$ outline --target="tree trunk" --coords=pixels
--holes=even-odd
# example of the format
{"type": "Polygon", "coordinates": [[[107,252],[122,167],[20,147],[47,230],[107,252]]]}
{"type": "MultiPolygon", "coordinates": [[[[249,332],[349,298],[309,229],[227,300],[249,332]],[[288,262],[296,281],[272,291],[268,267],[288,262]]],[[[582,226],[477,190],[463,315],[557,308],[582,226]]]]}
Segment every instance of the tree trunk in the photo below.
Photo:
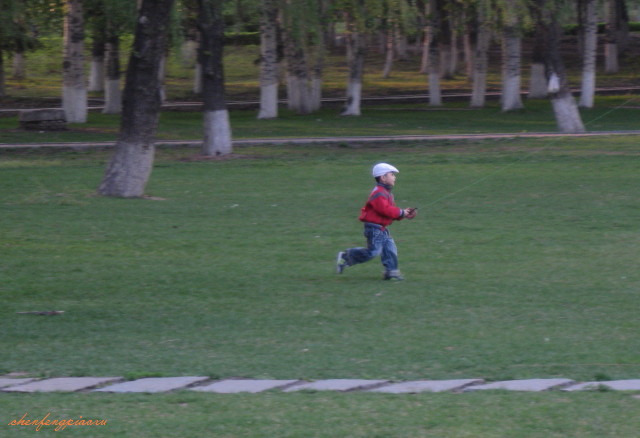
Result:
{"type": "Polygon", "coordinates": [[[314,54],[314,64],[311,70],[311,81],[309,85],[310,91],[310,108],[312,112],[321,109],[322,101],[323,68],[324,66],[324,39],[322,39],[314,54]]]}
{"type": "Polygon", "coordinates": [[[25,56],[24,50],[21,51],[14,52],[12,70],[13,68],[12,74],[13,79],[26,79],[25,56]]]}
{"type": "Polygon", "coordinates": [[[154,139],[157,128],[160,106],[160,65],[167,43],[167,35],[173,0],[142,0],[138,15],[134,41],[127,72],[120,132],[115,148],[115,152],[108,166],[98,191],[100,195],[120,197],[142,197],[144,190],[152,169],[155,150],[154,139]]]}
{"type": "Polygon", "coordinates": [[[67,122],[74,123],[85,123],[87,119],[88,106],[87,101],[87,89],[85,83],[84,64],[84,28],[82,0],[66,0],[65,6],[64,23],[63,91],[63,106],[67,122]]]}
{"type": "Polygon", "coordinates": [[[224,86],[223,56],[224,42],[224,23],[220,0],[198,0],[200,11],[199,15],[201,35],[202,39],[200,49],[200,61],[203,73],[202,79],[203,85],[204,113],[204,140],[202,150],[202,155],[213,156],[220,156],[230,154],[232,149],[231,131],[225,97],[224,86]]]}
{"type": "Polygon", "coordinates": [[[420,68],[419,73],[427,73],[428,71],[429,50],[431,37],[431,26],[428,25],[424,26],[422,46],[421,45],[422,50],[420,68]]]}
{"type": "Polygon", "coordinates": [[[119,58],[120,54],[119,47],[119,36],[114,35],[109,37],[106,47],[107,49],[106,65],[105,94],[105,104],[102,112],[106,114],[120,114],[122,110],[122,96],[120,84],[120,63],[119,58]]]}
{"type": "Polygon", "coordinates": [[[385,61],[383,69],[382,78],[389,78],[392,69],[395,53],[395,25],[391,24],[387,30],[385,50],[385,61]]]}
{"type": "Polygon", "coordinates": [[[479,5],[477,15],[477,30],[475,54],[474,58],[473,81],[471,101],[470,106],[473,108],[481,108],[485,106],[488,65],[488,55],[491,36],[490,24],[487,18],[483,5],[479,5]]]}
{"type": "Polygon", "coordinates": [[[563,133],[581,133],[585,131],[577,105],[573,97],[567,84],[566,75],[564,64],[560,55],[560,40],[561,28],[557,21],[558,11],[555,11],[551,8],[545,8],[545,0],[540,0],[540,5],[541,17],[545,26],[545,31],[546,75],[548,79],[548,90],[551,97],[552,105],[559,131],[563,133]]]}
{"type": "Polygon", "coordinates": [[[583,51],[582,54],[583,59],[581,91],[579,107],[592,108],[594,104],[595,89],[596,83],[596,68],[597,46],[597,23],[596,0],[584,0],[581,4],[584,9],[583,15],[584,19],[582,30],[583,51]]]}
{"type": "Polygon", "coordinates": [[[503,49],[502,100],[502,111],[508,111],[515,110],[523,108],[521,96],[521,39],[514,24],[505,26],[503,30],[503,49]]]}
{"type": "Polygon", "coordinates": [[[97,92],[104,91],[105,79],[105,73],[104,75],[105,65],[104,61],[105,57],[105,44],[104,37],[94,35],[92,45],[92,56],[90,68],[88,91],[97,92]]]}
{"type": "Polygon", "coordinates": [[[530,74],[528,99],[540,99],[548,97],[547,82],[545,74],[545,58],[544,35],[544,26],[539,20],[536,23],[530,74]]]}
{"type": "Polygon", "coordinates": [[[436,0],[429,0],[429,5],[431,34],[429,50],[428,75],[429,97],[429,106],[442,106],[442,101],[440,81],[441,73],[441,67],[440,63],[441,59],[440,51],[442,47],[440,41],[442,37],[441,33],[442,17],[442,1],[436,0]]]}
{"type": "Polygon", "coordinates": [[[345,105],[341,115],[350,116],[361,116],[362,79],[364,68],[364,61],[365,47],[364,36],[359,33],[358,30],[352,28],[348,33],[346,37],[347,53],[349,69],[349,75],[347,87],[347,97],[345,105]]]}
{"type": "Polygon", "coordinates": [[[618,47],[618,26],[619,22],[618,17],[618,13],[617,0],[607,0],[606,5],[607,14],[605,40],[605,73],[617,73],[619,70],[618,56],[619,52],[618,47]]]}
{"type": "Polygon", "coordinates": [[[0,97],[4,97],[6,92],[5,91],[5,84],[4,61],[4,54],[1,44],[0,47],[0,97]]]}
{"type": "Polygon", "coordinates": [[[477,33],[474,37],[474,33],[469,24],[466,24],[464,33],[462,37],[463,45],[464,60],[465,70],[465,74],[469,80],[473,80],[474,64],[474,48],[477,43],[477,39],[475,42],[473,37],[477,38],[477,33]]]}
{"type": "Polygon", "coordinates": [[[278,27],[278,4],[277,0],[262,0],[262,8],[260,36],[261,36],[260,83],[260,107],[257,119],[270,119],[278,117],[278,94],[279,80],[278,27]]]}

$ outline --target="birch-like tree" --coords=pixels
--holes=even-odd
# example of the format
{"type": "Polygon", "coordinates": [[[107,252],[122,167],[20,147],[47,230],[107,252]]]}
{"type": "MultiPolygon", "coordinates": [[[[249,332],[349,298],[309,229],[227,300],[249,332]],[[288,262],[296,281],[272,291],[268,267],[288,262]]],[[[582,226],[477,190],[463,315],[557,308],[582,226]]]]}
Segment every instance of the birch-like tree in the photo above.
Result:
{"type": "Polygon", "coordinates": [[[319,108],[321,99],[322,69],[325,52],[324,30],[323,25],[326,21],[324,15],[324,0],[285,0],[282,15],[282,29],[284,53],[286,62],[287,94],[288,108],[300,114],[307,114],[319,108]]]}
{"type": "Polygon", "coordinates": [[[472,92],[470,106],[473,108],[481,108],[485,106],[488,68],[488,55],[491,38],[492,28],[490,20],[490,7],[491,5],[489,0],[481,0],[476,3],[474,10],[476,19],[474,27],[476,31],[475,34],[475,49],[473,59],[472,84],[472,92]]]}
{"type": "Polygon", "coordinates": [[[547,88],[547,82],[545,74],[545,49],[546,51],[544,36],[545,28],[543,24],[540,20],[536,20],[534,27],[533,46],[533,50],[531,56],[531,60],[529,82],[529,89],[528,98],[533,99],[539,99],[546,98],[548,94],[547,88]]]}
{"type": "Polygon", "coordinates": [[[572,95],[567,82],[567,77],[564,64],[560,52],[560,37],[562,31],[558,21],[558,5],[551,0],[537,0],[539,19],[544,29],[546,75],[548,83],[548,90],[559,131],[565,133],[583,133],[585,129],[575,100],[572,95]]]}
{"type": "Polygon", "coordinates": [[[521,81],[522,29],[522,12],[523,8],[519,5],[518,0],[505,0],[502,15],[502,88],[501,103],[503,111],[509,111],[523,108],[521,96],[521,81]]]}
{"type": "Polygon", "coordinates": [[[62,103],[67,121],[73,123],[85,123],[87,119],[88,108],[87,97],[87,87],[85,83],[84,64],[84,31],[83,0],[66,0],[64,16],[64,45],[63,68],[63,90],[62,103]]]}
{"type": "Polygon", "coordinates": [[[619,70],[618,55],[619,57],[619,46],[618,42],[619,38],[619,15],[620,9],[618,5],[618,0],[606,0],[605,4],[606,12],[606,25],[604,50],[605,56],[605,73],[617,73],[619,70]]]}
{"type": "Polygon", "coordinates": [[[261,9],[260,32],[261,41],[260,50],[260,106],[257,119],[270,119],[278,117],[279,66],[280,62],[279,43],[280,39],[279,12],[279,0],[262,0],[261,9]]]}
{"type": "Polygon", "coordinates": [[[346,99],[341,115],[350,116],[357,116],[361,115],[362,88],[364,69],[364,58],[366,51],[367,35],[369,18],[376,7],[376,2],[369,2],[366,0],[340,0],[336,6],[336,11],[340,12],[345,24],[345,37],[348,71],[346,99]]]}
{"type": "Polygon", "coordinates": [[[127,71],[120,130],[114,153],[108,165],[98,191],[101,195],[127,198],[143,196],[146,185],[151,173],[155,152],[155,136],[159,117],[160,103],[160,64],[166,50],[170,16],[174,0],[142,0],[137,16],[134,40],[127,71]]]}
{"type": "Polygon", "coordinates": [[[581,10],[580,17],[582,17],[582,22],[579,27],[581,32],[582,50],[582,73],[581,90],[579,107],[592,108],[594,104],[596,81],[597,38],[597,21],[596,0],[578,0],[578,6],[581,10]]]}
{"type": "Polygon", "coordinates": [[[199,8],[199,25],[201,40],[199,51],[199,60],[202,70],[204,125],[204,139],[202,149],[202,154],[208,156],[220,156],[230,154],[232,150],[231,127],[225,97],[223,60],[224,38],[224,23],[221,4],[220,0],[198,0],[199,8]]]}
{"type": "Polygon", "coordinates": [[[430,30],[429,35],[428,76],[429,102],[429,106],[438,106],[442,105],[442,97],[440,80],[442,71],[441,66],[441,58],[440,51],[442,47],[441,41],[443,37],[442,30],[443,16],[445,12],[444,7],[444,0],[429,0],[428,5],[428,17],[430,30]]]}

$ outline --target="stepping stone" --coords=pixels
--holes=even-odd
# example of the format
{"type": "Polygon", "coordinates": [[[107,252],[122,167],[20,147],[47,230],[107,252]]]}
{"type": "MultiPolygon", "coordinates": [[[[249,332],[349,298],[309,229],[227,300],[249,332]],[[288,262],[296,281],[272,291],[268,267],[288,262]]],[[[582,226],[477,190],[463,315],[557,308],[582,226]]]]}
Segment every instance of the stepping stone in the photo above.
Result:
{"type": "Polygon", "coordinates": [[[91,388],[112,382],[118,381],[122,379],[121,377],[62,377],[60,378],[54,378],[43,380],[3,389],[3,391],[12,392],[25,392],[29,393],[38,392],[73,392],[91,388]]]}
{"type": "Polygon", "coordinates": [[[283,392],[289,392],[305,390],[328,391],[344,391],[365,390],[389,382],[386,380],[373,380],[351,379],[330,379],[328,380],[323,380],[304,383],[287,388],[284,389],[283,392]]]}
{"type": "Polygon", "coordinates": [[[277,389],[286,387],[298,382],[300,380],[262,380],[240,379],[229,379],[217,382],[208,385],[191,388],[190,389],[195,391],[221,393],[240,393],[245,392],[252,393],[256,393],[273,389],[277,389]]]}
{"type": "Polygon", "coordinates": [[[595,390],[602,386],[611,390],[624,391],[636,391],[640,390],[640,379],[632,379],[630,380],[604,381],[597,381],[581,383],[564,388],[563,387],[563,391],[595,390]]]}
{"type": "Polygon", "coordinates": [[[465,391],[488,390],[526,391],[537,392],[548,390],[561,386],[564,386],[575,382],[573,380],[558,378],[556,379],[539,379],[515,380],[495,382],[481,385],[476,385],[465,389],[465,391]]]}
{"type": "Polygon", "coordinates": [[[2,388],[14,386],[23,384],[31,382],[37,379],[33,378],[18,378],[0,377],[0,388],[2,388]]]}
{"type": "Polygon", "coordinates": [[[485,381],[481,379],[461,379],[457,380],[445,380],[439,381],[433,380],[411,381],[397,383],[384,386],[377,388],[371,389],[367,392],[393,393],[395,394],[408,393],[433,392],[455,391],[459,391],[470,385],[483,383],[485,381]]]}
{"type": "Polygon", "coordinates": [[[171,377],[149,378],[144,378],[132,381],[119,383],[95,390],[94,392],[134,393],[153,393],[166,392],[178,389],[182,389],[191,385],[209,380],[209,377],[198,377],[192,376],[190,377],[171,377]]]}

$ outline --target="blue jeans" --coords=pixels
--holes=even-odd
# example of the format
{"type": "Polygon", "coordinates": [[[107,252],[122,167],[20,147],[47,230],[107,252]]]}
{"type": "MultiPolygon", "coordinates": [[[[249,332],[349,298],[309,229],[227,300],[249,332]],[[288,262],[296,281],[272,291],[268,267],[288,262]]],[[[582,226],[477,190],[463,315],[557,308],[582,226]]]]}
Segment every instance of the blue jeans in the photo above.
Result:
{"type": "Polygon", "coordinates": [[[386,272],[394,274],[398,273],[398,257],[396,244],[387,229],[383,230],[380,225],[365,223],[364,228],[364,235],[367,241],[368,248],[359,247],[348,249],[345,254],[347,262],[349,266],[366,262],[380,255],[382,264],[385,268],[386,272]]]}

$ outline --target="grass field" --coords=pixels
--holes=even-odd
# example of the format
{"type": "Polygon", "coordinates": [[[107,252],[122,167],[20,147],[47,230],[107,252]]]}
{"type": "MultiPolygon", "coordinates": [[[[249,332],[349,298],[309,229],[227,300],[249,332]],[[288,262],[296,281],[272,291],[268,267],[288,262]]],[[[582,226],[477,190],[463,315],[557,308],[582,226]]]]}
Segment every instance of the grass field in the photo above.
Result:
{"type": "MultiPolygon", "coordinates": [[[[1,372],[27,372],[36,376],[122,375],[126,377],[189,375],[266,378],[362,378],[407,379],[564,377],[579,380],[627,379],[640,377],[637,305],[638,275],[638,159],[637,137],[483,141],[456,143],[237,147],[235,160],[191,161],[194,149],[160,149],[146,199],[110,199],[95,196],[109,152],[3,152],[0,156],[0,227],[0,296],[4,304],[0,324],[1,372]],[[363,243],[357,213],[373,183],[368,173],[372,163],[385,160],[401,168],[395,195],[399,205],[421,207],[418,219],[393,225],[406,282],[382,282],[379,261],[352,268],[339,277],[332,271],[336,251],[363,243]],[[32,310],[64,310],[66,314],[50,318],[15,313],[32,310]]],[[[158,396],[0,395],[0,411],[5,424],[27,411],[112,418],[113,429],[68,429],[63,433],[132,436],[202,436],[203,427],[214,436],[424,436],[463,437],[634,436],[638,429],[638,402],[625,393],[486,394],[397,396],[353,394],[267,394],[254,397],[176,394],[158,396]]],[[[24,436],[32,430],[8,429],[24,436]]]]}

